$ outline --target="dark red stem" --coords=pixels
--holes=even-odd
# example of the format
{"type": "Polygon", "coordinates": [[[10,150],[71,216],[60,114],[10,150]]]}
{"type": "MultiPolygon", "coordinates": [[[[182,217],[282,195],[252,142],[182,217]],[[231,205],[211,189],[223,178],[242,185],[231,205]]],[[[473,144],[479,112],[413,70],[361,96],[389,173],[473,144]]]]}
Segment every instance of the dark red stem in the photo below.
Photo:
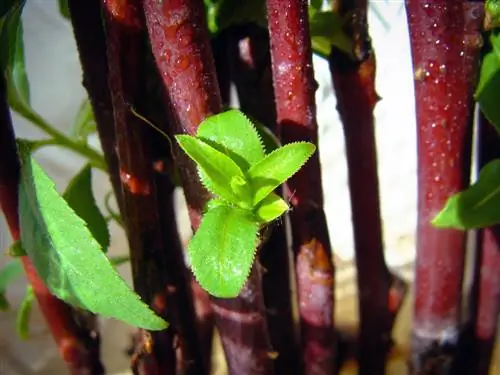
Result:
{"type": "MultiPolygon", "coordinates": [[[[100,339],[94,316],[89,317],[82,315],[65,303],[52,295],[37,274],[29,258],[24,256],[22,262],[29,282],[33,289],[41,311],[55,340],[61,357],[68,367],[69,373],[73,375],[104,374],[104,369],[100,361],[100,339]]],[[[20,165],[18,158],[14,132],[7,102],[5,82],[2,75],[0,82],[0,206],[6,218],[13,240],[16,241],[20,239],[20,232],[18,210],[18,193],[20,165]]]]}
{"type": "MultiPolygon", "coordinates": [[[[473,367],[468,369],[469,373],[473,373],[477,375],[488,375],[490,371],[491,360],[498,330],[498,320],[500,312],[500,226],[496,225],[479,231],[479,241],[478,272],[477,279],[478,289],[474,325],[474,356],[468,355],[474,359],[473,367]]],[[[479,150],[479,168],[483,167],[489,162],[500,157],[500,138],[496,130],[482,115],[481,117],[478,134],[479,150]]]]}
{"type": "MultiPolygon", "coordinates": [[[[213,57],[210,46],[202,1],[190,0],[180,0],[164,1],[144,0],[143,4],[154,57],[165,87],[166,103],[174,128],[166,129],[170,134],[175,133],[195,134],[198,126],[207,116],[218,113],[223,110],[213,57]]],[[[260,269],[255,267],[246,286],[238,298],[227,300],[211,299],[216,325],[221,336],[230,374],[269,374],[272,362],[268,355],[269,349],[264,307],[260,281],[260,269]]],[[[204,206],[209,198],[208,192],[201,187],[194,164],[175,146],[176,160],[180,171],[189,211],[191,223],[194,230],[198,228],[204,206]]]]}
{"type": "Polygon", "coordinates": [[[380,207],[375,132],[373,110],[379,98],[375,90],[376,63],[368,32],[367,15],[367,2],[363,0],[338,1],[336,10],[342,16],[351,15],[344,29],[354,42],[355,59],[334,48],[330,57],[330,68],[337,98],[337,108],[342,121],[345,136],[348,171],[357,273],[359,310],[360,318],[358,352],[360,374],[381,375],[385,373],[386,358],[392,342],[391,335],[395,317],[403,301],[406,291],[406,285],[403,280],[391,274],[385,261],[380,207]]]}
{"type": "Polygon", "coordinates": [[[141,74],[145,61],[142,14],[140,1],[130,0],[125,1],[103,0],[103,7],[106,24],[107,57],[109,64],[108,82],[114,113],[114,124],[122,192],[122,215],[130,247],[134,287],[143,300],[171,324],[167,330],[159,332],[143,332],[142,344],[137,350],[133,367],[137,373],[150,375],[180,372],[186,374],[201,374],[205,372],[195,326],[195,318],[183,255],[175,225],[171,187],[165,191],[159,189],[153,168],[155,164],[155,156],[148,136],[150,129],[132,112],[131,107],[140,108],[145,88],[141,74]]]}
{"type": "Polygon", "coordinates": [[[468,182],[471,144],[470,118],[474,80],[477,68],[477,60],[481,42],[479,31],[481,23],[482,4],[456,1],[427,1],[409,0],[406,4],[409,23],[415,85],[418,155],[418,210],[417,249],[414,312],[412,332],[412,374],[449,374],[460,331],[461,286],[463,277],[465,232],[456,230],[434,228],[430,222],[443,207],[449,196],[465,188],[468,182]]]}
{"type": "Polygon", "coordinates": [[[121,185],[120,181],[117,156],[115,148],[116,144],[113,124],[114,120],[110,94],[107,83],[108,69],[106,54],[106,43],[101,14],[101,0],[68,0],[68,6],[70,11],[72,27],[78,50],[79,57],[83,72],[83,85],[86,89],[92,106],[95,119],[98,125],[97,129],[106,162],[109,175],[118,204],[121,205],[121,185]]]}
{"type": "MultiPolygon", "coordinates": [[[[270,228],[269,238],[263,243],[260,253],[260,262],[264,269],[262,282],[269,329],[269,334],[273,350],[279,354],[275,361],[275,370],[277,374],[301,374],[299,345],[296,326],[293,315],[292,286],[290,282],[290,272],[289,265],[291,256],[286,236],[286,219],[270,228]]],[[[271,129],[276,130],[276,115],[269,48],[269,35],[268,31],[254,24],[231,27],[223,35],[227,41],[226,48],[228,53],[229,75],[236,88],[240,107],[243,112],[271,129]]],[[[278,189],[277,193],[282,195],[282,189],[278,189]]]]}
{"type": "MultiPolygon", "coordinates": [[[[333,294],[334,272],[331,249],[323,206],[319,152],[317,151],[301,170],[289,180],[288,184],[293,210],[290,216],[292,225],[293,240],[302,342],[302,361],[306,374],[333,374],[335,365],[335,346],[333,317],[334,311],[334,298],[333,294]]],[[[267,11],[270,36],[272,67],[276,105],[278,129],[284,143],[296,141],[309,141],[317,144],[317,131],[315,97],[316,86],[313,75],[312,60],[307,8],[307,1],[295,0],[284,3],[277,0],[267,0],[267,11]]]]}

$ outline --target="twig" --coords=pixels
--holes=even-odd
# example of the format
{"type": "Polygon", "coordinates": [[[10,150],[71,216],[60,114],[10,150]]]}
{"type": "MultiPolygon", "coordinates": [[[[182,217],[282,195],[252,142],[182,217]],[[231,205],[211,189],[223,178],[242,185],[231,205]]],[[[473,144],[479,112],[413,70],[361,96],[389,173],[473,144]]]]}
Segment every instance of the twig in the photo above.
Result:
{"type": "MultiPolygon", "coordinates": [[[[330,242],[323,207],[323,194],[321,184],[321,172],[318,153],[317,151],[304,167],[288,181],[288,188],[294,192],[291,202],[294,208],[290,216],[292,225],[293,242],[302,340],[302,360],[305,374],[333,374],[335,365],[334,304],[333,290],[334,272],[330,242]]],[[[307,1],[301,0],[288,1],[285,6],[281,1],[267,0],[267,10],[270,35],[271,55],[278,128],[284,142],[309,141],[317,144],[317,131],[315,97],[316,84],[313,77],[311,44],[308,24],[307,1]]]]}

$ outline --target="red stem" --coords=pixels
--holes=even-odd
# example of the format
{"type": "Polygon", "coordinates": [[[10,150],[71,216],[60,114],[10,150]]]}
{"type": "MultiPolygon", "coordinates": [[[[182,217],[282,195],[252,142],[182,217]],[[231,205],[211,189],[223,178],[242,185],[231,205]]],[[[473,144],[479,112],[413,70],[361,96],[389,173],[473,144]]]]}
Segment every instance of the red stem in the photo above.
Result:
{"type": "MultiPolygon", "coordinates": [[[[277,374],[301,374],[299,346],[296,325],[294,321],[289,265],[291,256],[286,237],[286,220],[282,224],[269,227],[270,233],[269,238],[263,243],[259,259],[264,269],[262,282],[269,329],[269,334],[273,350],[279,354],[275,361],[275,370],[277,374]]],[[[267,30],[253,24],[230,27],[224,34],[227,44],[230,77],[236,88],[240,107],[243,112],[271,129],[276,129],[276,115],[269,48],[269,35],[267,30]]],[[[277,193],[282,195],[282,189],[277,189],[277,193]]]]}
{"type": "MultiPolygon", "coordinates": [[[[37,274],[29,258],[24,256],[22,261],[28,280],[32,286],[41,311],[55,340],[61,357],[68,367],[69,372],[74,375],[87,374],[104,374],[104,369],[99,359],[100,343],[100,338],[95,326],[94,315],[90,319],[82,316],[79,320],[78,312],[51,294],[37,274]]],[[[20,232],[18,210],[18,198],[19,172],[20,168],[15,141],[15,137],[6,96],[5,80],[0,76],[0,206],[6,218],[13,240],[16,241],[20,239],[20,232]]]]}
{"type": "Polygon", "coordinates": [[[340,1],[337,10],[341,16],[352,14],[345,30],[354,40],[356,56],[355,60],[334,48],[330,60],[330,68],[337,98],[337,109],[342,120],[345,136],[354,238],[358,285],[358,298],[360,317],[358,352],[360,374],[384,375],[385,371],[386,358],[391,346],[391,334],[394,320],[406,294],[406,285],[403,280],[391,274],[385,261],[380,208],[375,132],[373,110],[379,99],[375,89],[375,78],[376,68],[375,55],[371,47],[366,14],[367,10],[367,1],[340,1]]]}
{"type": "Polygon", "coordinates": [[[412,372],[419,373],[447,374],[450,370],[450,363],[455,352],[460,329],[461,288],[463,275],[465,232],[433,228],[430,222],[443,207],[448,197],[466,187],[469,175],[471,140],[469,121],[472,101],[471,97],[481,39],[478,32],[481,22],[482,4],[471,4],[454,1],[435,1],[423,3],[417,0],[409,0],[406,4],[409,23],[414,72],[417,120],[418,166],[418,209],[416,281],[412,335],[412,372]]]}
{"type": "MultiPolygon", "coordinates": [[[[334,277],[334,269],[328,232],[323,207],[323,195],[321,185],[321,172],[319,160],[319,152],[316,152],[308,163],[294,176],[289,180],[288,186],[293,195],[290,201],[294,208],[291,217],[301,329],[303,354],[302,360],[306,374],[332,374],[335,366],[335,346],[333,317],[334,309],[333,287],[334,277]]],[[[301,0],[288,1],[286,5],[277,0],[267,0],[267,9],[270,38],[272,66],[278,125],[285,143],[307,140],[317,144],[317,131],[315,99],[314,95],[316,87],[313,75],[312,59],[307,10],[307,1],[301,0]]]]}
{"type": "MultiPolygon", "coordinates": [[[[475,341],[477,355],[473,357],[476,361],[470,372],[479,375],[488,375],[497,334],[498,322],[500,311],[500,225],[490,227],[479,231],[480,241],[479,271],[477,309],[475,316],[475,341]]],[[[482,116],[479,126],[479,167],[481,168],[489,162],[500,157],[500,138],[494,127],[482,116]]]]}
{"type": "Polygon", "coordinates": [[[114,121],[110,94],[107,85],[108,69],[104,29],[102,23],[100,0],[68,0],[68,6],[70,11],[72,27],[78,50],[83,72],[83,85],[87,90],[96,122],[99,126],[97,128],[109,175],[118,204],[121,205],[121,187],[119,175],[118,162],[115,147],[116,143],[113,125],[114,121]]]}
{"type": "MultiPolygon", "coordinates": [[[[166,90],[166,107],[170,109],[170,113],[175,129],[164,129],[169,132],[195,134],[198,126],[207,116],[221,112],[222,106],[214,62],[210,46],[202,2],[194,0],[176,0],[161,2],[150,0],[144,0],[143,4],[154,56],[166,90]]],[[[230,374],[269,374],[272,361],[267,354],[269,350],[263,300],[260,282],[259,268],[254,267],[253,273],[239,297],[231,300],[221,300],[210,297],[217,327],[221,336],[230,374]]],[[[176,160],[181,174],[192,226],[194,230],[198,228],[204,206],[210,195],[200,184],[194,164],[175,146],[176,160]]]]}

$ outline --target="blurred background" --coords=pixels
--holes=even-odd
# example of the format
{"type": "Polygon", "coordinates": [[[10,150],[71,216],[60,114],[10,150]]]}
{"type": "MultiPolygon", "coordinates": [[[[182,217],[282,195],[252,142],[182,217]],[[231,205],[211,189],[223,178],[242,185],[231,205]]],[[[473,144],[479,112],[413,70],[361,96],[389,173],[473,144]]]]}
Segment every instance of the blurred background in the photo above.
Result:
{"type": "MultiPolygon", "coordinates": [[[[370,3],[369,24],[377,59],[377,90],[381,99],[375,110],[382,212],[385,244],[388,264],[411,282],[414,254],[414,233],[416,225],[416,150],[412,71],[406,17],[403,0],[377,0],[370,3]]],[[[25,51],[31,92],[31,102],[34,109],[62,131],[68,132],[86,92],[81,84],[81,70],[70,23],[59,15],[57,0],[29,0],[23,12],[25,51]]],[[[326,209],[331,239],[338,265],[337,280],[337,321],[349,326],[356,322],[355,270],[352,264],[353,254],[353,242],[350,215],[350,205],[342,128],[335,107],[336,103],[326,62],[315,56],[314,61],[316,78],[319,84],[316,96],[326,209]]],[[[54,343],[35,305],[32,316],[30,338],[22,341],[15,333],[15,311],[24,297],[26,282],[21,280],[10,287],[7,294],[11,305],[10,311],[0,314],[0,375],[65,374],[66,370],[58,357],[54,343]]],[[[103,358],[109,374],[128,374],[128,362],[125,351],[130,342],[131,329],[116,321],[102,320],[103,358]]],[[[55,147],[47,147],[36,154],[38,160],[62,191],[73,176],[83,165],[83,159],[74,154],[55,147]]],[[[12,113],[16,136],[38,140],[43,134],[21,117],[12,113]]],[[[408,333],[409,301],[406,302],[396,329],[396,338],[404,349],[408,333]]],[[[128,251],[125,236],[119,228],[112,226],[111,254],[123,254],[128,251]]],[[[96,170],[93,183],[98,204],[102,204],[104,196],[111,188],[106,176],[96,170]]],[[[3,252],[12,243],[2,215],[0,221],[0,267],[9,259],[3,252]]],[[[184,210],[182,193],[177,192],[180,229],[184,240],[190,236],[190,227],[184,210]]],[[[131,280],[128,265],[118,268],[127,281],[131,280]]],[[[405,374],[401,363],[392,364],[394,374],[405,374]]],[[[91,136],[91,145],[100,148],[97,136],[91,136]]],[[[225,373],[222,366],[217,373],[225,373]]]]}

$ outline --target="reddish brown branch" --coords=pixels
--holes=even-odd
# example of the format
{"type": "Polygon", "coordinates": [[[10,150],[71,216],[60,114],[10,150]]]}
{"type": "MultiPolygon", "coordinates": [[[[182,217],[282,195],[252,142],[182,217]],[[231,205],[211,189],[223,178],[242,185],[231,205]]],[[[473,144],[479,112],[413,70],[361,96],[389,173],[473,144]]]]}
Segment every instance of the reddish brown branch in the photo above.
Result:
{"type": "Polygon", "coordinates": [[[411,0],[406,3],[409,23],[414,73],[417,120],[418,164],[418,212],[416,278],[413,325],[412,330],[412,371],[416,374],[447,374],[456,349],[460,328],[460,311],[464,258],[464,231],[436,229],[429,223],[443,207],[449,196],[465,188],[468,181],[470,161],[471,135],[468,124],[472,101],[471,97],[477,65],[477,59],[481,41],[478,31],[481,24],[482,4],[451,1],[421,3],[417,0],[411,0]]]}
{"type": "Polygon", "coordinates": [[[406,286],[403,280],[391,274],[385,261],[380,207],[375,132],[373,110],[379,98],[375,90],[375,74],[376,70],[375,55],[371,47],[366,15],[367,9],[366,1],[341,1],[336,4],[340,16],[352,15],[344,30],[353,40],[356,59],[351,58],[341,51],[334,48],[330,57],[330,68],[337,98],[337,108],[342,121],[345,136],[348,171],[358,284],[358,298],[360,317],[358,353],[360,374],[381,375],[385,373],[386,358],[391,345],[391,334],[395,316],[403,301],[406,291],[406,286]]]}
{"type": "MultiPolygon", "coordinates": [[[[25,255],[22,260],[27,277],[32,286],[41,311],[56,342],[61,357],[68,367],[70,374],[78,375],[89,374],[104,374],[104,369],[99,358],[100,340],[94,316],[86,317],[81,317],[77,311],[52,295],[37,274],[29,258],[25,255]]],[[[19,163],[12,124],[6,96],[5,82],[2,75],[0,82],[0,205],[5,216],[14,242],[20,239],[20,232],[18,210],[19,163]]]]}
{"type": "Polygon", "coordinates": [[[108,69],[104,29],[102,23],[100,0],[68,0],[68,6],[70,11],[72,27],[78,50],[83,72],[83,85],[86,89],[92,106],[95,119],[98,126],[98,133],[115,195],[120,206],[121,204],[121,186],[120,182],[117,157],[115,148],[116,144],[113,125],[114,121],[110,94],[107,85],[108,69]]]}
{"type": "MultiPolygon", "coordinates": [[[[220,112],[222,107],[214,62],[210,46],[202,2],[193,0],[177,0],[161,2],[145,0],[143,4],[154,57],[165,87],[166,95],[166,107],[170,109],[169,113],[175,129],[164,129],[171,134],[180,132],[195,134],[198,126],[207,116],[220,112]]],[[[229,367],[229,374],[268,373],[272,362],[267,354],[269,350],[259,271],[254,266],[254,273],[238,298],[225,301],[211,298],[216,324],[219,330],[229,367]]],[[[179,167],[187,202],[192,226],[194,230],[198,228],[204,206],[209,197],[208,192],[201,187],[194,164],[183,155],[176,146],[176,161],[179,167]]]]}
{"type": "Polygon", "coordinates": [[[201,374],[205,372],[195,326],[195,318],[183,256],[175,224],[171,186],[160,199],[153,169],[155,158],[145,124],[131,112],[131,107],[140,105],[145,83],[141,76],[145,53],[143,38],[142,14],[139,1],[103,1],[107,31],[106,36],[109,67],[108,83],[114,112],[114,123],[122,191],[122,213],[130,248],[134,286],[139,296],[171,324],[166,331],[142,333],[142,345],[138,349],[137,363],[133,364],[137,372],[148,375],[181,372],[187,374],[201,374]]]}
{"type": "MultiPolygon", "coordinates": [[[[321,172],[319,160],[319,152],[316,152],[308,163],[289,181],[288,186],[293,193],[291,200],[294,209],[291,214],[293,241],[293,248],[295,255],[296,275],[303,350],[302,358],[305,374],[332,374],[334,370],[335,352],[334,327],[333,323],[334,303],[333,293],[334,271],[331,249],[323,206],[323,195],[321,185],[321,172]]],[[[290,1],[285,4],[276,0],[267,0],[268,23],[270,30],[271,56],[278,125],[284,143],[307,140],[317,144],[317,132],[315,96],[316,85],[313,77],[312,58],[307,11],[307,1],[299,0],[290,1]]]]}
{"type": "MultiPolygon", "coordinates": [[[[473,367],[467,368],[468,373],[473,373],[477,375],[488,375],[497,334],[498,322],[500,311],[500,226],[493,227],[484,229],[479,232],[479,245],[477,261],[477,273],[475,282],[477,283],[477,296],[474,302],[475,307],[474,316],[474,338],[472,342],[474,346],[472,354],[469,347],[464,348],[473,367]]],[[[479,168],[483,167],[489,162],[500,157],[500,138],[496,130],[482,115],[478,131],[479,153],[479,168]]]]}
{"type": "MultiPolygon", "coordinates": [[[[262,281],[269,328],[269,334],[273,350],[279,354],[275,361],[275,370],[277,374],[297,374],[301,373],[299,348],[296,325],[294,321],[289,264],[290,256],[286,236],[286,220],[270,228],[270,236],[264,243],[260,252],[260,261],[264,269],[262,281]]],[[[253,118],[271,129],[275,130],[276,115],[269,48],[269,35],[267,30],[253,24],[230,27],[223,35],[226,41],[226,48],[228,52],[229,72],[230,79],[235,85],[241,110],[253,118]]],[[[283,195],[280,188],[278,194],[283,195]]]]}

